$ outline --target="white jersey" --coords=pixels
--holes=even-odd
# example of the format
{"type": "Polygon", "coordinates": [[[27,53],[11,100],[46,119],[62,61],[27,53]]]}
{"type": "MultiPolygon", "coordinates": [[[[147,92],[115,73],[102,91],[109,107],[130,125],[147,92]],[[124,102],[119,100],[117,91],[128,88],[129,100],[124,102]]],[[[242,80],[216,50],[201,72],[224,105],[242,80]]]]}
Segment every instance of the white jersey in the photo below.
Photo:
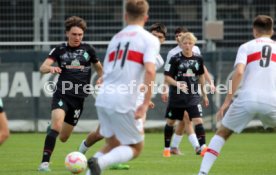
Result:
{"type": "MultiPolygon", "coordinates": [[[[170,50],[167,55],[165,66],[165,69],[168,65],[169,67],[169,62],[172,56],[173,56],[182,51],[182,49],[178,44],[177,46],[170,50]]],[[[194,46],[192,49],[192,51],[194,54],[201,55],[201,54],[200,50],[198,46],[194,46]]]]}
{"type": "Polygon", "coordinates": [[[143,83],[145,71],[143,64],[147,62],[156,63],[156,58],[159,53],[160,47],[160,43],[157,38],[147,31],[140,26],[136,25],[129,25],[114,36],[110,42],[107,50],[103,66],[104,69],[103,82],[102,86],[99,90],[95,105],[99,107],[103,107],[110,108],[118,112],[124,113],[136,110],[136,104],[137,96],[139,92],[139,85],[143,83]]]}
{"type": "MultiPolygon", "coordinates": [[[[156,60],[156,70],[160,69],[164,64],[164,61],[161,55],[159,53],[156,60]]],[[[143,92],[139,92],[136,103],[136,107],[140,106],[143,102],[144,100],[145,93],[143,92]]]]}
{"type": "Polygon", "coordinates": [[[276,104],[276,46],[276,42],[269,38],[263,37],[262,38],[258,38],[250,41],[240,46],[236,57],[235,66],[238,64],[242,64],[246,65],[243,79],[241,83],[241,87],[238,94],[237,101],[249,101],[262,103],[267,104],[276,104]]]}

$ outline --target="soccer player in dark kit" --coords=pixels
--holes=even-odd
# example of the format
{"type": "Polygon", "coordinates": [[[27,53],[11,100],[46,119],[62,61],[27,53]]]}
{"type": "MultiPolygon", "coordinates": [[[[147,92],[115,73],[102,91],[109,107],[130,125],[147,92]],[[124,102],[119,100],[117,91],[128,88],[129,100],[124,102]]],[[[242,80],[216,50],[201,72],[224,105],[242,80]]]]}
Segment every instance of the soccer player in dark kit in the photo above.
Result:
{"type": "Polygon", "coordinates": [[[51,128],[47,134],[45,140],[42,160],[38,170],[41,171],[51,171],[49,167],[50,158],[55,146],[57,135],[62,142],[66,142],[70,136],[80,117],[83,109],[84,99],[88,96],[91,74],[91,66],[92,64],[100,78],[102,75],[102,66],[98,59],[94,48],[89,45],[82,42],[86,28],[87,28],[86,22],[81,18],[76,16],[71,16],[65,22],[65,29],[67,38],[67,42],[56,47],[50,51],[49,55],[43,63],[40,68],[41,73],[45,74],[46,73],[59,74],[59,78],[57,84],[57,89],[53,96],[52,102],[51,123],[51,128]],[[51,66],[57,61],[58,66],[51,66]]]}

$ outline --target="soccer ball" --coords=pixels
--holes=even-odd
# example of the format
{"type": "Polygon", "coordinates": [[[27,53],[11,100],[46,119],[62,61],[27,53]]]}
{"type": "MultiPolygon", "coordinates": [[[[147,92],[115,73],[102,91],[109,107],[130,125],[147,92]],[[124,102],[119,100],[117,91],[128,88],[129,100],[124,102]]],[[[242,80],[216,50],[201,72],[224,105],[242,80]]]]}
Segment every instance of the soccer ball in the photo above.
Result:
{"type": "Polygon", "coordinates": [[[83,154],[79,152],[72,152],[68,154],[65,159],[65,165],[66,169],[70,171],[70,172],[74,174],[78,174],[82,172],[86,169],[87,165],[87,160],[84,154],[83,154]]]}

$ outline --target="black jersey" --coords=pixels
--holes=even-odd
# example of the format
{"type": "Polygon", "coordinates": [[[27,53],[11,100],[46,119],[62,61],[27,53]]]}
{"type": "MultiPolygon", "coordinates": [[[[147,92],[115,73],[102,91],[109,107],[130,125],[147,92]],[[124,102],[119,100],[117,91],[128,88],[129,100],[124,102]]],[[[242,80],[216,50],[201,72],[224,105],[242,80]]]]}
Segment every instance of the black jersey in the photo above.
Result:
{"type": "Polygon", "coordinates": [[[98,61],[96,54],[95,49],[88,44],[82,43],[77,47],[70,47],[66,42],[54,48],[50,53],[48,57],[51,58],[58,63],[58,65],[62,70],[57,83],[57,89],[56,93],[70,95],[68,96],[73,96],[81,98],[87,97],[89,93],[86,92],[89,86],[90,81],[91,77],[91,63],[96,64],[98,61]]]}
{"type": "Polygon", "coordinates": [[[198,85],[199,75],[205,74],[204,73],[204,69],[203,60],[201,56],[199,55],[192,55],[194,56],[188,58],[183,55],[182,52],[180,52],[172,57],[169,63],[169,67],[165,70],[164,74],[171,77],[177,81],[181,81],[186,84],[188,88],[188,92],[186,93],[183,92],[179,90],[174,86],[170,86],[169,93],[169,106],[174,107],[187,107],[197,105],[200,103],[200,96],[198,90],[198,85]]]}

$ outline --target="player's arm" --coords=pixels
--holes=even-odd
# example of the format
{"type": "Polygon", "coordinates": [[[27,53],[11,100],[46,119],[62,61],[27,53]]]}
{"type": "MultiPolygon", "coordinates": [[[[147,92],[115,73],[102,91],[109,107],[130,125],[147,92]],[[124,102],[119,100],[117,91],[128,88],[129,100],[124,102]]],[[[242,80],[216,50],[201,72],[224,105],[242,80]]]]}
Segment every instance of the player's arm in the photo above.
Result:
{"type": "Polygon", "coordinates": [[[203,101],[203,105],[206,107],[210,106],[209,105],[209,101],[206,93],[205,90],[204,86],[205,82],[205,71],[204,74],[200,75],[199,78],[199,82],[201,89],[201,93],[203,101]]]}
{"type": "Polygon", "coordinates": [[[101,84],[103,80],[102,78],[103,74],[103,69],[102,65],[100,61],[98,61],[98,62],[93,64],[93,66],[95,70],[96,71],[99,78],[98,79],[96,82],[96,84],[101,84]]]}
{"type": "Polygon", "coordinates": [[[245,65],[241,63],[237,64],[233,75],[232,78],[232,85],[230,82],[230,86],[227,95],[223,104],[219,110],[217,114],[217,120],[221,120],[224,114],[224,111],[230,106],[233,96],[236,92],[239,87],[241,80],[242,80],[245,69],[245,65]]]}
{"type": "MultiPolygon", "coordinates": [[[[162,91],[161,98],[163,102],[167,102],[168,100],[169,93],[169,89],[168,82],[167,83],[165,77],[164,79],[162,91]]],[[[167,58],[164,66],[165,70],[168,69],[170,60],[173,55],[172,55],[170,51],[167,55],[167,58]]]]}
{"type": "Polygon", "coordinates": [[[216,88],[214,84],[214,82],[211,77],[208,70],[204,64],[204,74],[205,80],[209,83],[211,87],[211,91],[214,92],[215,92],[216,88]]]}
{"type": "Polygon", "coordinates": [[[52,66],[55,61],[51,58],[48,57],[42,64],[40,67],[40,71],[42,74],[49,73],[61,73],[61,71],[62,71],[60,67],[58,67],[52,66]]]}

